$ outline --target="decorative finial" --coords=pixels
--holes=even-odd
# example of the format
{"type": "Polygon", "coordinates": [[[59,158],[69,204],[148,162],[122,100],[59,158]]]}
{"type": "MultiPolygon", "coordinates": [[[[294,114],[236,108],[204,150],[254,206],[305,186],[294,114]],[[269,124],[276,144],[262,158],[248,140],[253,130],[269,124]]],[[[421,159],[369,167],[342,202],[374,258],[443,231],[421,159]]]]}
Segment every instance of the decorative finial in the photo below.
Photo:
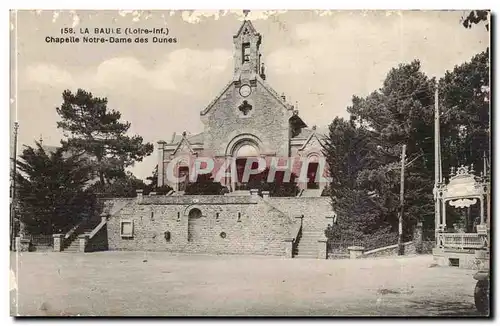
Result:
{"type": "Polygon", "coordinates": [[[43,145],[43,138],[41,133],[40,136],[39,141],[40,145],[43,145]]]}
{"type": "Polygon", "coordinates": [[[186,130],[185,132],[184,130],[182,134],[183,136],[184,138],[187,134],[186,130]]]}
{"type": "Polygon", "coordinates": [[[314,126],[313,124],[312,129],[314,132],[317,128],[317,126],[315,125],[314,126]]]}
{"type": "Polygon", "coordinates": [[[474,165],[473,162],[470,166],[470,174],[474,174],[474,165]]]}
{"type": "Polygon", "coordinates": [[[246,21],[248,15],[250,11],[251,10],[243,10],[244,16],[246,21]]]}
{"type": "Polygon", "coordinates": [[[451,170],[450,175],[453,176],[455,172],[455,167],[451,167],[451,170]]]}

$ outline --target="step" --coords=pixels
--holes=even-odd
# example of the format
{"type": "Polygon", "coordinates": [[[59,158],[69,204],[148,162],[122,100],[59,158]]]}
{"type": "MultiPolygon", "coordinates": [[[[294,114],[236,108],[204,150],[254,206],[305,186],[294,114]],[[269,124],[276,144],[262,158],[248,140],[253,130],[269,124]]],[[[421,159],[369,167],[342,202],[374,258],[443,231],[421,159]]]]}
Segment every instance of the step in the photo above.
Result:
{"type": "Polygon", "coordinates": [[[314,252],[305,251],[303,252],[298,252],[297,255],[313,256],[317,256],[317,252],[316,251],[314,252]]]}
{"type": "Polygon", "coordinates": [[[311,252],[315,252],[315,253],[319,251],[315,248],[304,248],[300,249],[300,247],[297,251],[297,252],[302,253],[306,253],[306,252],[310,253],[311,252]]]}
{"type": "Polygon", "coordinates": [[[293,258],[302,259],[318,259],[317,256],[313,255],[296,255],[298,256],[294,256],[293,258]]]}
{"type": "Polygon", "coordinates": [[[302,254],[306,254],[306,253],[308,254],[313,253],[315,254],[319,251],[316,249],[302,249],[304,250],[299,249],[298,251],[297,249],[297,253],[302,254]]]}

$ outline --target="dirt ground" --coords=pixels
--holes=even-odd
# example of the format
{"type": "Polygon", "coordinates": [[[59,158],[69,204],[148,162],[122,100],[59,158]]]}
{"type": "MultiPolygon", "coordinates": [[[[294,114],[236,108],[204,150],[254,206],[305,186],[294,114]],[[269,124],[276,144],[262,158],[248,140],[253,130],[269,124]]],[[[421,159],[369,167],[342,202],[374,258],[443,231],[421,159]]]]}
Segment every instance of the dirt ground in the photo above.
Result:
{"type": "Polygon", "coordinates": [[[326,260],[286,259],[278,257],[187,255],[151,252],[50,253],[12,253],[11,261],[18,292],[11,290],[11,315],[48,316],[74,315],[95,316],[319,316],[466,316],[477,315],[474,305],[473,292],[475,284],[473,277],[474,271],[448,267],[433,267],[432,256],[346,260],[326,260]]]}

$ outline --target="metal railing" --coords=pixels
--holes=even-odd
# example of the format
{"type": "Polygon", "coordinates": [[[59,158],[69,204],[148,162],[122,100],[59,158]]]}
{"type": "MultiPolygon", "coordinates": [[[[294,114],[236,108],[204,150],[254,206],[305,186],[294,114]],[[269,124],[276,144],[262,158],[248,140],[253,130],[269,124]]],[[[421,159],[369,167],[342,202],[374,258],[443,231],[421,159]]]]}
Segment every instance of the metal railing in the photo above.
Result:
{"type": "Polygon", "coordinates": [[[438,233],[438,245],[443,248],[468,249],[480,249],[485,247],[485,243],[480,235],[476,233],[438,233]]]}
{"type": "Polygon", "coordinates": [[[53,245],[53,237],[50,233],[50,235],[46,235],[40,234],[38,235],[31,235],[31,241],[32,245],[36,247],[39,246],[43,246],[52,247],[53,245]]]}

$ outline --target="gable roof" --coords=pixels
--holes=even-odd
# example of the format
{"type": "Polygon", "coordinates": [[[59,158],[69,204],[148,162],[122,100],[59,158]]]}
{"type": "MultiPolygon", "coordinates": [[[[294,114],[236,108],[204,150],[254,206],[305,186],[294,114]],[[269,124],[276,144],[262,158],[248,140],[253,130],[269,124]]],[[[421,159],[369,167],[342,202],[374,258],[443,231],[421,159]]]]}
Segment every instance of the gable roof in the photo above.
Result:
{"type": "MultiPolygon", "coordinates": [[[[269,84],[258,75],[255,75],[256,79],[259,84],[266,90],[284,107],[288,110],[293,110],[294,106],[285,101],[269,84]]],[[[203,116],[207,114],[227,90],[233,85],[234,81],[230,81],[224,88],[209,104],[205,109],[200,112],[200,115],[203,116]]]]}
{"type": "Polygon", "coordinates": [[[299,151],[303,150],[307,145],[315,137],[320,144],[321,145],[323,144],[322,140],[320,138],[314,130],[312,130],[312,131],[308,138],[307,139],[299,149],[299,151]]]}
{"type": "Polygon", "coordinates": [[[234,38],[240,37],[239,36],[244,29],[244,27],[249,29],[251,33],[259,35],[257,34],[259,34],[256,30],[250,20],[245,20],[244,21],[237,32],[233,37],[234,38]]]}
{"type": "Polygon", "coordinates": [[[172,136],[171,141],[166,144],[169,145],[175,145],[180,143],[183,139],[187,140],[189,144],[194,145],[194,144],[199,145],[203,145],[204,141],[204,134],[203,132],[196,134],[192,135],[190,134],[186,134],[186,136],[181,135],[183,134],[178,134],[174,132],[172,136]]]}
{"type": "Polygon", "coordinates": [[[181,139],[173,152],[173,154],[177,153],[177,151],[181,148],[183,144],[186,144],[186,146],[191,154],[195,153],[188,139],[185,134],[182,134],[182,139],[181,139]]]}

